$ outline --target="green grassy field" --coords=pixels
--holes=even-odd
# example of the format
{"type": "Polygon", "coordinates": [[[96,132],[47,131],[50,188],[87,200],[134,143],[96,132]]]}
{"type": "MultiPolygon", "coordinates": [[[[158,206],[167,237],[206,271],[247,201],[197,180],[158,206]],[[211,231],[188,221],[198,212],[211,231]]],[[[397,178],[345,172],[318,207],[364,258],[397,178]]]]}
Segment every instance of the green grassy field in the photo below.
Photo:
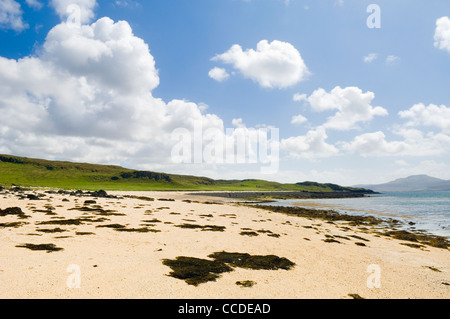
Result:
{"type": "Polygon", "coordinates": [[[209,178],[184,175],[179,175],[133,170],[117,166],[42,160],[6,155],[0,155],[0,185],[8,187],[13,185],[27,187],[48,187],[61,189],[104,190],[138,191],[153,190],[201,190],[248,191],[252,190],[261,191],[298,191],[321,192],[344,191],[354,191],[355,189],[342,187],[332,184],[321,184],[310,182],[298,184],[285,184],[261,180],[214,180],[209,178]]]}

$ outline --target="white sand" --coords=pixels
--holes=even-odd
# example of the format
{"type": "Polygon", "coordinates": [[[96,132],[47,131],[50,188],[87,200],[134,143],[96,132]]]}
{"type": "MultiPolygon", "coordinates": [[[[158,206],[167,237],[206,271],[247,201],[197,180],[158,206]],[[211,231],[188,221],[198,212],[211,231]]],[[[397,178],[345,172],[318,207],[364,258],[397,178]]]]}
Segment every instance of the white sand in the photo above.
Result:
{"type": "Polygon", "coordinates": [[[39,201],[19,200],[14,194],[0,195],[0,208],[19,207],[32,218],[21,220],[14,216],[0,217],[0,223],[23,221],[29,224],[16,228],[0,228],[0,298],[260,298],[265,299],[290,298],[350,298],[348,294],[357,294],[365,298],[450,298],[450,274],[450,250],[429,247],[418,249],[401,245],[401,241],[365,233],[355,228],[349,231],[321,220],[310,220],[237,205],[222,199],[190,196],[182,192],[110,192],[116,195],[130,194],[156,198],[152,202],[129,198],[117,199],[100,198],[95,201],[105,209],[116,210],[126,216],[98,216],[88,211],[88,216],[105,217],[110,221],[86,223],[78,226],[52,225],[36,225],[40,222],[52,220],[56,217],[73,218],[86,217],[82,211],[69,209],[91,198],[80,198],[64,195],[46,195],[52,199],[39,201]],[[239,268],[224,274],[216,281],[201,284],[196,287],[169,276],[171,269],[163,264],[162,260],[185,256],[202,258],[219,251],[248,253],[256,255],[275,255],[287,258],[297,265],[291,270],[251,270],[239,268]],[[96,225],[121,224],[131,228],[140,228],[143,220],[148,220],[159,219],[151,229],[161,230],[155,233],[119,232],[110,228],[97,228],[96,225]],[[39,244],[54,244],[64,250],[50,253],[15,247],[24,243],[39,244]],[[174,227],[184,223],[225,226],[224,233],[174,227]],[[255,231],[264,229],[280,235],[279,239],[263,233],[253,237],[240,235],[242,228],[249,228],[255,231]],[[371,264],[380,270],[380,288],[369,287],[373,277],[367,270],[371,264]],[[32,211],[31,206],[40,209],[49,204],[56,208],[54,216],[32,211]],[[70,288],[67,283],[76,275],[74,269],[80,269],[80,288],[70,288]],[[334,238],[342,243],[327,243],[323,241],[326,234],[344,236],[351,239],[334,238]],[[234,283],[245,280],[257,282],[252,288],[243,288],[234,283]],[[58,227],[67,231],[60,233],[41,233],[36,229],[52,229],[58,227]],[[365,246],[357,246],[354,242],[364,242],[349,235],[357,235],[369,240],[365,246]],[[196,201],[215,201],[223,204],[185,203],[185,199],[196,201]],[[93,232],[95,235],[76,235],[76,232],[93,232]],[[176,201],[159,201],[158,198],[172,198],[176,201]],[[65,197],[71,202],[62,202],[65,197]],[[79,268],[68,268],[71,264],[79,268]],[[316,228],[304,228],[311,225],[316,228]]]}

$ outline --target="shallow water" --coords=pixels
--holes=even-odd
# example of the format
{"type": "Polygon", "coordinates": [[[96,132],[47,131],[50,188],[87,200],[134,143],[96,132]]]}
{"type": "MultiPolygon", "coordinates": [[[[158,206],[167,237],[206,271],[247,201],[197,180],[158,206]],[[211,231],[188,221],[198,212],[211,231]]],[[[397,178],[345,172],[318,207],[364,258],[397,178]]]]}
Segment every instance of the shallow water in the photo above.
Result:
{"type": "Polygon", "coordinates": [[[267,205],[298,206],[308,208],[336,210],[341,213],[363,215],[367,214],[379,217],[385,217],[394,218],[402,221],[405,229],[416,230],[424,230],[430,233],[443,236],[450,238],[450,192],[394,192],[377,195],[370,195],[370,197],[356,198],[320,199],[304,199],[278,200],[267,205]],[[409,223],[415,223],[411,226],[409,223]]]}

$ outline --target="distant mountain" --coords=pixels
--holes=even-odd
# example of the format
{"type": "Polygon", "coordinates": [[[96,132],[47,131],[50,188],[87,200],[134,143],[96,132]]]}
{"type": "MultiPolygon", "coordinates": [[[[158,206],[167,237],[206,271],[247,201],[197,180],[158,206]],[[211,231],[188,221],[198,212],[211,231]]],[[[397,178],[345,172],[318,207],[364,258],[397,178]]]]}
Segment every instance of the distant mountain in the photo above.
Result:
{"type": "Polygon", "coordinates": [[[404,178],[401,178],[387,183],[375,185],[358,185],[354,187],[366,188],[378,192],[385,192],[408,191],[450,191],[450,180],[445,180],[428,176],[429,175],[415,175],[404,178]]]}

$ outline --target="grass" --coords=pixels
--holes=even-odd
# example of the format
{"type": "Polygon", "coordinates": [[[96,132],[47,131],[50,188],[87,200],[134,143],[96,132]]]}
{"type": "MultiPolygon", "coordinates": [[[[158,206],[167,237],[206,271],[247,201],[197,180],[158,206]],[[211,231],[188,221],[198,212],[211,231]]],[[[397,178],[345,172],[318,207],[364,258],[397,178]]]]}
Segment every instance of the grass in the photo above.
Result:
{"type": "Polygon", "coordinates": [[[46,187],[62,189],[105,190],[128,191],[162,190],[209,190],[236,191],[281,191],[330,192],[355,191],[355,189],[345,188],[332,184],[304,183],[285,184],[268,181],[251,179],[243,180],[216,180],[205,177],[169,174],[146,171],[138,171],[118,166],[43,160],[7,155],[0,155],[0,185],[7,186],[20,185],[24,187],[46,187]]]}

